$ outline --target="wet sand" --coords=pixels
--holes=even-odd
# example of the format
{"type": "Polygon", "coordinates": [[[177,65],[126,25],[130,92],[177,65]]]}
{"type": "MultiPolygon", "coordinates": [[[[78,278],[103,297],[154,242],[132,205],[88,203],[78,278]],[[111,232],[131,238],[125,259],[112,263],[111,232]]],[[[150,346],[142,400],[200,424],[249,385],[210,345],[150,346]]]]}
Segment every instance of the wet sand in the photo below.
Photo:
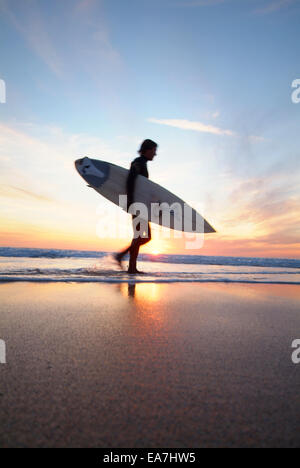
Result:
{"type": "Polygon", "coordinates": [[[300,337],[300,286],[251,284],[138,284],[134,287],[126,284],[60,284],[9,283],[0,285],[0,338],[6,341],[6,364],[0,364],[0,447],[145,447],[149,448],[228,447],[300,447],[299,419],[300,411],[300,366],[292,363],[292,341],[300,337]]]}

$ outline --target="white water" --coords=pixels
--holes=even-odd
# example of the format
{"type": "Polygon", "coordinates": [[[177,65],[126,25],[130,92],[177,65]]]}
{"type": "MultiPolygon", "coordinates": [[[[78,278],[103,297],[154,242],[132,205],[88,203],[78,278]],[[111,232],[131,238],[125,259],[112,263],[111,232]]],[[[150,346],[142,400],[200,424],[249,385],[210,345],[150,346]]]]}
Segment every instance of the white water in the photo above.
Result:
{"type": "MultiPolygon", "coordinates": [[[[145,275],[129,275],[124,271],[120,271],[112,256],[103,252],[65,251],[33,249],[16,249],[0,248],[0,282],[15,281],[54,282],[192,282],[230,282],[293,284],[300,285],[300,261],[288,259],[238,258],[232,257],[170,256],[164,255],[159,257],[141,256],[143,260],[138,263],[138,268],[144,271],[145,275]]],[[[128,261],[124,261],[124,268],[128,266],[128,261]]]]}

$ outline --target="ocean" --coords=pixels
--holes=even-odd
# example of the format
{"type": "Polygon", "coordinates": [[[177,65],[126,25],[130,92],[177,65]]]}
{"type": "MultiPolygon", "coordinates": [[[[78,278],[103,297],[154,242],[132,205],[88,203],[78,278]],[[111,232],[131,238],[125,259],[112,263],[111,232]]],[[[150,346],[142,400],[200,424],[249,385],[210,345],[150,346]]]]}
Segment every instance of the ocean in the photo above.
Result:
{"type": "MultiPolygon", "coordinates": [[[[95,251],[0,247],[0,282],[96,282],[117,283],[124,282],[128,283],[147,282],[165,283],[186,282],[202,282],[288,284],[300,285],[300,260],[296,259],[268,258],[234,257],[190,255],[160,255],[140,254],[138,268],[146,274],[134,276],[119,270],[112,253],[95,251]]],[[[128,263],[124,261],[125,269],[128,263]]]]}

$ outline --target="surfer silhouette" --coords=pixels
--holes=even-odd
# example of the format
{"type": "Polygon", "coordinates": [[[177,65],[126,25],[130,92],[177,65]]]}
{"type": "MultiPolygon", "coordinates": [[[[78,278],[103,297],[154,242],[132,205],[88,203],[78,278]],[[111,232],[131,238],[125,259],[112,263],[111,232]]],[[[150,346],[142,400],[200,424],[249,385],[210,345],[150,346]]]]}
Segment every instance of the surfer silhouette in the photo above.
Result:
{"type": "MultiPolygon", "coordinates": [[[[147,162],[152,161],[156,153],[157,145],[153,140],[147,139],[143,141],[138,152],[141,155],[132,161],[127,180],[127,212],[131,204],[135,202],[134,195],[135,184],[137,176],[141,175],[148,178],[147,162]]],[[[139,274],[144,273],[138,270],[136,265],[140,247],[151,240],[151,232],[150,225],[147,221],[140,219],[137,223],[137,215],[132,215],[133,227],[134,235],[131,244],[126,249],[115,255],[116,260],[122,269],[122,259],[129,251],[130,257],[129,262],[128,273],[133,274],[139,274]]]]}

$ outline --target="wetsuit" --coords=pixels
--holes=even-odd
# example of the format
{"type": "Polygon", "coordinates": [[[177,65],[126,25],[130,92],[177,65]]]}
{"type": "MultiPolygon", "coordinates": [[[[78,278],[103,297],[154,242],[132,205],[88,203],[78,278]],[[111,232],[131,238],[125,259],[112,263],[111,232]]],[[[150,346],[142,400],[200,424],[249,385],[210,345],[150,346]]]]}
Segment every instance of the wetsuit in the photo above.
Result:
{"type": "Polygon", "coordinates": [[[147,178],[149,177],[148,171],[147,168],[147,159],[143,156],[141,156],[132,161],[127,180],[127,191],[128,209],[130,206],[134,201],[134,190],[136,178],[139,174],[147,178]]]}
{"type": "MultiPolygon", "coordinates": [[[[132,161],[127,180],[127,210],[134,201],[134,192],[136,179],[139,174],[149,179],[149,176],[147,166],[147,159],[143,156],[141,156],[132,161]]],[[[151,240],[151,232],[149,223],[141,219],[140,223],[136,225],[135,221],[136,215],[133,215],[134,238],[138,240],[139,246],[145,244],[151,240]],[[145,231],[145,235],[143,234],[145,231]]]]}

